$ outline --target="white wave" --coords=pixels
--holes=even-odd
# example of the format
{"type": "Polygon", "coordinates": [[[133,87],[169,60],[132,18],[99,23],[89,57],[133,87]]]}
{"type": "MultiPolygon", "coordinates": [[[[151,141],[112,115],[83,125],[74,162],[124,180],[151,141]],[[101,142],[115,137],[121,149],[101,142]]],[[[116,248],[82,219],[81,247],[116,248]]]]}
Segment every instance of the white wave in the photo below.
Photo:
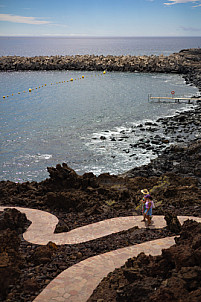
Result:
{"type": "Polygon", "coordinates": [[[38,154],[40,153],[33,155],[28,154],[24,156],[20,156],[20,158],[24,158],[26,160],[31,160],[29,159],[38,160],[47,160],[52,158],[52,155],[50,154],[38,154]]]}

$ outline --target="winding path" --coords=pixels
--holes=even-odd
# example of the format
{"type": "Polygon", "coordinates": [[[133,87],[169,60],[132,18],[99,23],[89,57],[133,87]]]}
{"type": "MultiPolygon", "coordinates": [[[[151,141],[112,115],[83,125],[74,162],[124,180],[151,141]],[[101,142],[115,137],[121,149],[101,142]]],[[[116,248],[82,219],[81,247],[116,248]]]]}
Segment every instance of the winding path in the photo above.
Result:
{"type": "MultiPolygon", "coordinates": [[[[157,255],[161,254],[162,249],[167,248],[174,244],[174,237],[167,237],[165,238],[151,241],[119,249],[92,257],[78,263],[67,269],[57,276],[54,280],[50,282],[44,290],[36,297],[35,302],[51,302],[55,301],[72,302],[86,302],[91,295],[93,291],[104,277],[110,272],[124,264],[127,259],[136,256],[142,251],[146,254],[157,255]]],[[[54,234],[54,230],[59,220],[50,213],[34,209],[14,207],[23,213],[25,213],[27,217],[32,223],[23,235],[25,240],[35,244],[46,245],[50,240],[58,245],[67,244],[76,244],[92,240],[125,230],[127,230],[135,226],[140,228],[145,227],[144,222],[141,222],[141,216],[131,216],[114,218],[102,221],[69,231],[71,232],[54,234]]],[[[150,228],[163,228],[166,224],[163,216],[155,216],[152,224],[150,228]]],[[[201,218],[189,216],[177,216],[181,223],[188,219],[193,219],[201,223],[201,218]]],[[[0,206],[0,211],[12,207],[4,207],[0,206]]]]}

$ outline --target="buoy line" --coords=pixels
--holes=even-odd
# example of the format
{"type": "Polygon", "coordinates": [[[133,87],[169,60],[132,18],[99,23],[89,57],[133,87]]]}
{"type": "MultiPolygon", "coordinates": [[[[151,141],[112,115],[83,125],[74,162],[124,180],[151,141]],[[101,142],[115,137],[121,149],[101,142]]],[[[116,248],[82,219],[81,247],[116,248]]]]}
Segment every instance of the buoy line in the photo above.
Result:
{"type": "MultiPolygon", "coordinates": [[[[28,91],[19,92],[13,93],[9,95],[5,95],[4,94],[3,99],[9,98],[11,96],[18,95],[26,93],[31,93],[32,91],[40,89],[49,86],[47,87],[60,84],[67,83],[82,79],[87,78],[87,76],[82,75],[82,76],[76,79],[75,77],[75,79],[71,78],[70,80],[65,80],[53,83],[51,83],[47,85],[48,84],[43,84],[37,87],[33,88],[29,88],[28,91]]],[[[103,71],[102,75],[105,75],[106,73],[106,71],[103,71]]],[[[92,76],[93,78],[93,75],[92,76]]]]}

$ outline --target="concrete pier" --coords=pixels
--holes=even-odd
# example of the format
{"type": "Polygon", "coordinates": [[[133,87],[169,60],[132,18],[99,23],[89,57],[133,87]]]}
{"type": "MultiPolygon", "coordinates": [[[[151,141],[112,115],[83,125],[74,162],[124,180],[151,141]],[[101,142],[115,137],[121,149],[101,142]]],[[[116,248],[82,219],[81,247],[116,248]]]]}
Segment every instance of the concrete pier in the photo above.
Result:
{"type": "Polygon", "coordinates": [[[190,103],[194,103],[197,102],[195,103],[201,102],[201,98],[199,96],[198,98],[194,97],[168,97],[158,96],[154,96],[148,95],[148,101],[162,102],[166,103],[170,103],[175,102],[175,103],[188,102],[190,105],[190,103]]]}

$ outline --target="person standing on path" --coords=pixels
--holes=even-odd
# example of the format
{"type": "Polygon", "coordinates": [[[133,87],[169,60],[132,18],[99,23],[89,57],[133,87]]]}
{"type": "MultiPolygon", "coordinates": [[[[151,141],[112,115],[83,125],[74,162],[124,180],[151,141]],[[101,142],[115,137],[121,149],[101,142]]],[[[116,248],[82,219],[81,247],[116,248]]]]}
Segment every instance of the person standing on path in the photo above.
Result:
{"type": "Polygon", "coordinates": [[[145,203],[146,211],[145,209],[144,216],[144,220],[147,219],[148,221],[148,227],[151,223],[152,210],[153,206],[153,200],[150,194],[147,194],[145,197],[146,202],[145,203]]]}
{"type": "MultiPolygon", "coordinates": [[[[143,189],[142,191],[141,189],[141,193],[144,195],[142,201],[141,199],[142,207],[142,213],[143,217],[144,217],[144,213],[146,209],[145,203],[146,201],[145,196],[149,194],[149,191],[147,189],[143,189]]],[[[142,222],[143,221],[145,221],[145,218],[143,218],[142,222]]]]}

